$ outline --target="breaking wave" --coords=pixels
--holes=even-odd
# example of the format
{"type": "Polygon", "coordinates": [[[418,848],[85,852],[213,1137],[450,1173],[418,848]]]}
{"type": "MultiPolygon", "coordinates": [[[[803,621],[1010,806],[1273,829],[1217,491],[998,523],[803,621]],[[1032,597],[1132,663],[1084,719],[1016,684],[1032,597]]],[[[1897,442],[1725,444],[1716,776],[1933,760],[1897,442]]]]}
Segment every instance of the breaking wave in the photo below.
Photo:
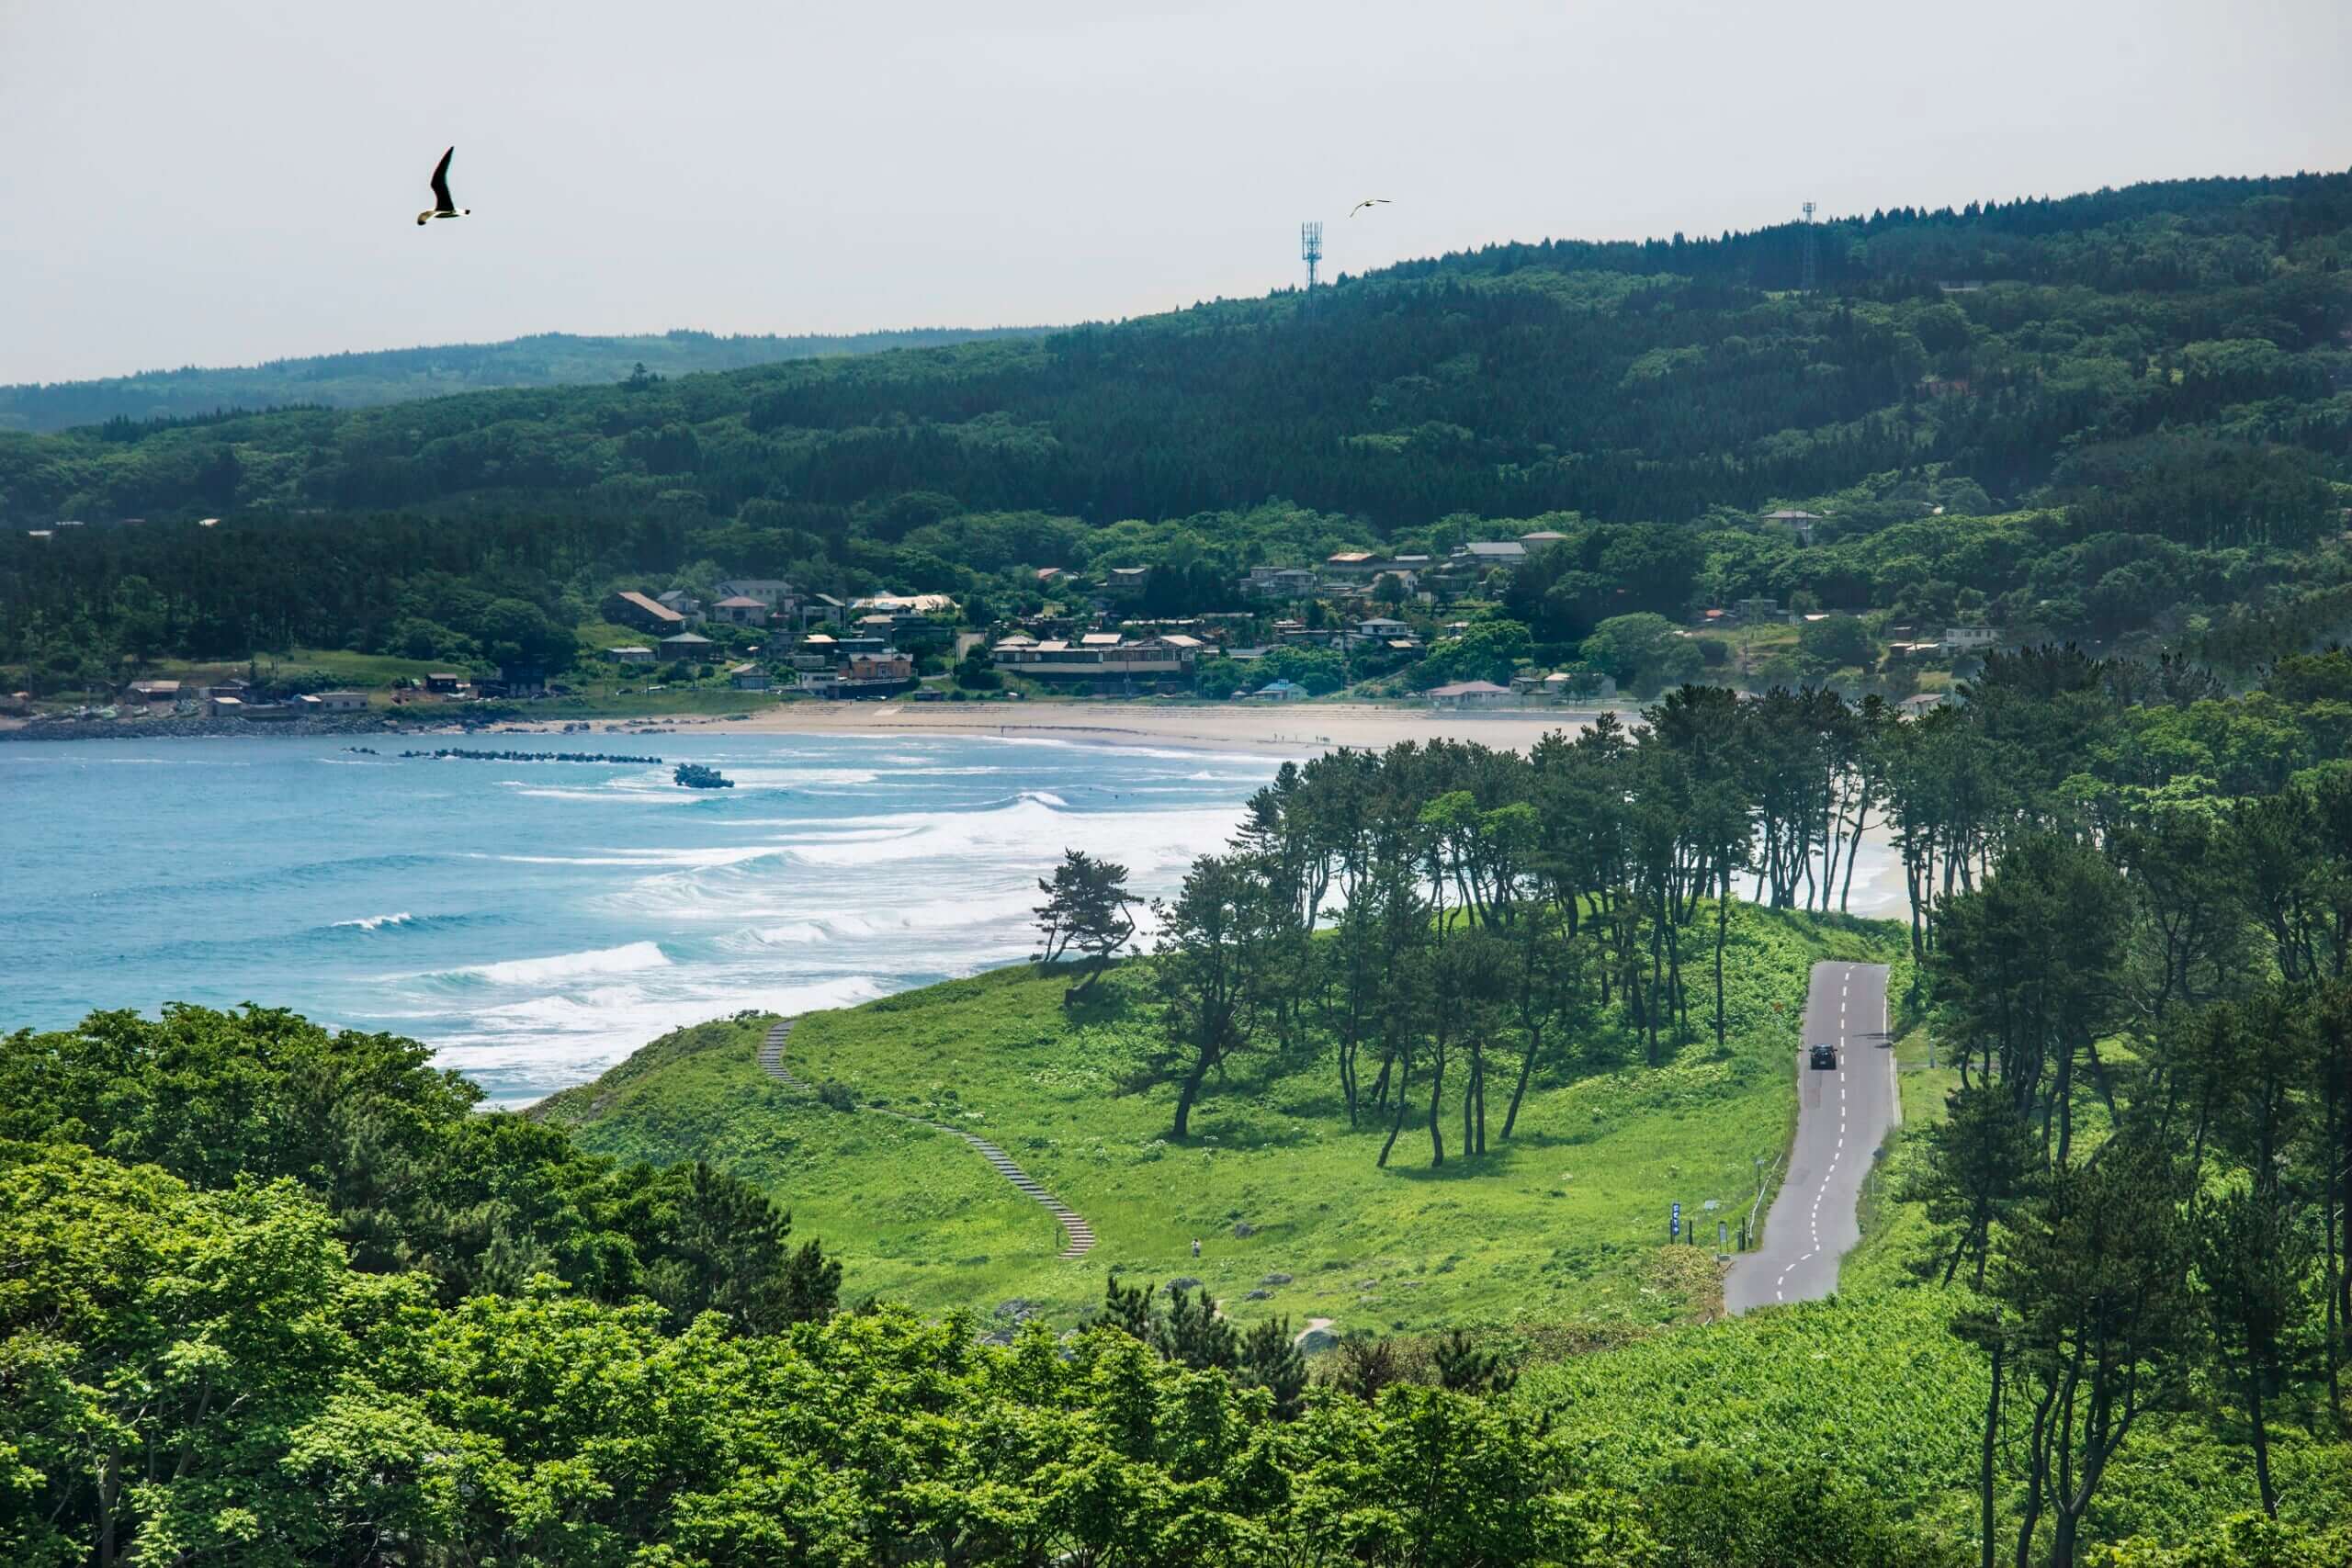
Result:
{"type": "Polygon", "coordinates": [[[642,941],[614,947],[533,958],[508,960],[462,966],[432,977],[482,981],[498,985],[523,987],[547,985],[590,976],[630,974],[669,966],[671,960],[657,942],[642,941]]]}

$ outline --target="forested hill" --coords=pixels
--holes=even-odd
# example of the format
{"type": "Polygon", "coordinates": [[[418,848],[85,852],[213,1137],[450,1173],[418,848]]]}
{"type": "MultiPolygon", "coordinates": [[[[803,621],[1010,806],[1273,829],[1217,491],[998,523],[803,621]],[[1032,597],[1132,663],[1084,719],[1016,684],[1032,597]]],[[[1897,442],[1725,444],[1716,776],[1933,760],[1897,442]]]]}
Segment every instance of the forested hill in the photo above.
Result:
{"type": "Polygon", "coordinates": [[[243,656],[253,643],[375,647],[402,616],[461,624],[450,581],[571,617],[617,580],[660,580],[699,564],[835,587],[951,592],[1001,606],[1035,597],[1031,568],[1151,565],[1155,612],[1228,608],[1242,568],[1385,544],[1400,551],[1547,529],[1569,539],[1520,573],[1504,602],[1544,649],[1570,650],[1603,616],[1769,596],[1929,620],[1962,612],[2057,637],[2162,636],[2352,577],[2338,540],[2352,434],[2352,174],[2157,184],[2060,199],[1893,212],[1704,239],[1498,245],[1297,291],[1045,335],[584,387],[481,392],[374,409],[291,412],[0,439],[0,601],[32,612],[0,628],[0,659],[65,657],[123,640],[119,581],[153,584],[165,648],[243,656]],[[1826,514],[1808,543],[1758,517],[1780,504],[1826,514]],[[62,518],[88,525],[27,538],[62,518]]]}
{"type": "Polygon", "coordinates": [[[936,346],[1002,335],[1031,335],[1044,328],[913,329],[849,334],[729,335],[679,330],[659,334],[600,336],[547,333],[487,344],[461,344],[283,359],[241,367],[187,367],[80,381],[0,386],[0,430],[50,432],[119,420],[144,422],[290,406],[361,407],[478,390],[612,382],[628,378],[640,366],[650,375],[670,375],[731,369],[778,361],[936,346]]]}

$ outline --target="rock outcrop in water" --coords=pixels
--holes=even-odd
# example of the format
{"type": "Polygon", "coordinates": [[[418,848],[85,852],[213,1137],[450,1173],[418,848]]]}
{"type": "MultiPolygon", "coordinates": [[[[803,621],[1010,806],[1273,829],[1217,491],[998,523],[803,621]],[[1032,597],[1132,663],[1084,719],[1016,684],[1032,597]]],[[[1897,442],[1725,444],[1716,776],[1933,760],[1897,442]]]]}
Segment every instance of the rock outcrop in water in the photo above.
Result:
{"type": "Polygon", "coordinates": [[[727,779],[715,769],[696,764],[682,763],[673,770],[673,782],[684,787],[697,789],[734,788],[733,781],[727,779]]]}

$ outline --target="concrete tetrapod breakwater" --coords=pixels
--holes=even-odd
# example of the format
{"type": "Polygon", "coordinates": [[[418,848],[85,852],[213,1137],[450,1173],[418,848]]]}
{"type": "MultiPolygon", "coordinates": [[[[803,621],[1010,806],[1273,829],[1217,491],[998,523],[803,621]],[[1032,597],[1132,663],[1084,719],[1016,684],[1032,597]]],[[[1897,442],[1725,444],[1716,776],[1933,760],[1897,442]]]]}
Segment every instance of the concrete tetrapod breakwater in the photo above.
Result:
{"type": "MultiPolygon", "coordinates": [[[[1095,1236],[1089,1223],[1030,1176],[997,1145],[967,1131],[883,1108],[866,1106],[860,1113],[881,1114],[963,1139],[980,1154],[1013,1187],[1051,1213],[1064,1231],[1068,1243],[1057,1257],[1069,1260],[1082,1257],[1095,1246],[1095,1236]]],[[[782,1019],[769,1030],[758,1055],[759,1064],[769,1075],[789,1087],[812,1093],[815,1088],[794,1075],[785,1063],[784,1050],[796,1019],[782,1019]]]]}

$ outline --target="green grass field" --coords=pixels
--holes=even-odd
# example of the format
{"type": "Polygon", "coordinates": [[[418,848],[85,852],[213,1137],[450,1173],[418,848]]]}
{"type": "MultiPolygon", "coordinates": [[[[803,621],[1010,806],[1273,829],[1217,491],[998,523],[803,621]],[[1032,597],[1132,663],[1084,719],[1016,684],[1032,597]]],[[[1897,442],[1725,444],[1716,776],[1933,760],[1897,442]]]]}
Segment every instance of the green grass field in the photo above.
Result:
{"type": "Polygon", "coordinates": [[[820,1236],[846,1261],[848,1296],[877,1293],[932,1310],[1023,1297],[1064,1323],[1100,1301],[1104,1272],[1201,1279],[1244,1324],[1272,1314],[1332,1318],[1341,1329],[1416,1330],[1461,1322],[1574,1321],[1603,1335],[1639,1331],[1713,1310],[1714,1273],[1663,1248],[1671,1201],[1697,1221],[1712,1198],[1727,1218],[1753,1197],[1755,1161],[1783,1145],[1793,1111],[1791,1077],[1806,971],[1817,958],[1889,956],[1892,927],[1742,909],[1734,925],[1727,1050],[1700,1040],[1663,1068],[1610,1067],[1634,1049],[1613,1034],[1581,1043],[1599,1065],[1539,1077],[1510,1143],[1497,1139],[1508,1082],[1490,1093],[1490,1152],[1433,1168],[1418,1114],[1385,1171],[1374,1165],[1385,1124],[1349,1128],[1333,1071],[1323,1059],[1290,1072],[1250,1062],[1196,1109],[1191,1142],[1167,1142],[1173,1089],[1133,1087],[1158,1025],[1144,966],[1131,965],[1103,983],[1104,999],[1074,1020],[1061,1007],[1064,978],[1015,967],[802,1020],[791,1040],[792,1063],[801,1077],[992,1138],[1092,1223],[1100,1243],[1086,1259],[1059,1263],[1055,1223],[1008,1188],[962,1142],[865,1111],[839,1112],[769,1081],[753,1060],[765,1019],[711,1024],[671,1037],[544,1109],[595,1149],[662,1162],[705,1156],[762,1182],[794,1210],[797,1233],[820,1236]]]}

